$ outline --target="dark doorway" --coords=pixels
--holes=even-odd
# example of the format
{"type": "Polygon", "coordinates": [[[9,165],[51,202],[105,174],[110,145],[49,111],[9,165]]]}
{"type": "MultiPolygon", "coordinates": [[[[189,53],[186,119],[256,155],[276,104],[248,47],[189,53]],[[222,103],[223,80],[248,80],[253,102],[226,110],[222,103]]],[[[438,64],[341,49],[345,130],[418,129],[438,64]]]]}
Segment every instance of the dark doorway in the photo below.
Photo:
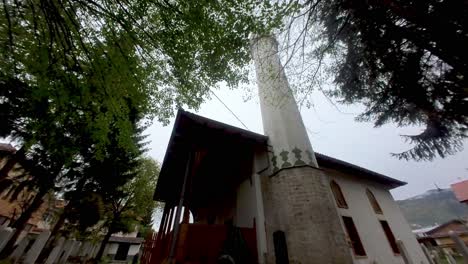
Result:
{"type": "Polygon", "coordinates": [[[289,264],[289,260],[287,246],[285,234],[283,231],[275,231],[273,234],[274,247],[276,260],[276,264],[289,264]]]}
{"type": "Polygon", "coordinates": [[[117,252],[115,258],[115,260],[126,260],[129,250],[130,244],[124,243],[120,243],[118,247],[117,252]]]}

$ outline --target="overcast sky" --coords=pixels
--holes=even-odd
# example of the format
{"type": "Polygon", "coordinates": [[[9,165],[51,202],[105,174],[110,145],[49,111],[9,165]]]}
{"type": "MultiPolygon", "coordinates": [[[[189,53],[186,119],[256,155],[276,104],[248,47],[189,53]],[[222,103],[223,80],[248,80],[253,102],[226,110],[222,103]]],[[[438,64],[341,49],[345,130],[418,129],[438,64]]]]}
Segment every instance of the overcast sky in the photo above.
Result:
{"type": "MultiPolygon", "coordinates": [[[[391,156],[391,152],[400,152],[411,147],[398,135],[416,133],[420,130],[416,128],[398,128],[392,124],[379,128],[374,128],[371,123],[363,123],[354,121],[354,117],[361,110],[359,106],[346,107],[339,105],[340,112],[322,95],[318,92],[312,96],[315,107],[311,109],[301,108],[302,117],[307,128],[312,145],[315,151],[358,165],[394,178],[407,182],[409,184],[391,191],[396,199],[403,199],[417,195],[427,190],[435,188],[435,184],[442,188],[448,188],[450,184],[463,179],[468,179],[468,151],[466,150],[444,159],[437,159],[432,162],[419,162],[399,160],[391,156]]],[[[218,96],[242,121],[251,131],[263,134],[262,122],[259,103],[255,91],[255,87],[242,87],[236,90],[231,90],[224,88],[214,91],[218,96]],[[251,100],[244,101],[245,96],[250,96],[251,100]]],[[[172,119],[171,123],[165,127],[156,122],[147,130],[151,141],[149,155],[159,161],[163,160],[172,128],[174,119],[172,119]]],[[[242,128],[244,126],[214,97],[210,100],[206,101],[198,112],[190,111],[211,119],[242,128]]]]}

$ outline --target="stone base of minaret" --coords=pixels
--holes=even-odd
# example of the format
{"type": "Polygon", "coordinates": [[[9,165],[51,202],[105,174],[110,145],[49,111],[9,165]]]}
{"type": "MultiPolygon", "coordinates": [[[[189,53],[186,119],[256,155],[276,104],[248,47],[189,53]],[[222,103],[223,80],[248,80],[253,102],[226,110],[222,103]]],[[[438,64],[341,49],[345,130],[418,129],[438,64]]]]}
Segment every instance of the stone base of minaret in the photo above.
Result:
{"type": "Polygon", "coordinates": [[[330,190],[328,176],[319,169],[307,166],[283,169],[271,176],[265,176],[262,180],[262,190],[263,194],[268,253],[266,257],[266,263],[278,263],[276,254],[284,254],[284,244],[278,243],[278,237],[274,238],[276,232],[283,232],[286,242],[286,247],[289,263],[297,263],[344,264],[353,263],[350,248],[347,243],[344,231],[340,223],[340,219],[330,190]]]}

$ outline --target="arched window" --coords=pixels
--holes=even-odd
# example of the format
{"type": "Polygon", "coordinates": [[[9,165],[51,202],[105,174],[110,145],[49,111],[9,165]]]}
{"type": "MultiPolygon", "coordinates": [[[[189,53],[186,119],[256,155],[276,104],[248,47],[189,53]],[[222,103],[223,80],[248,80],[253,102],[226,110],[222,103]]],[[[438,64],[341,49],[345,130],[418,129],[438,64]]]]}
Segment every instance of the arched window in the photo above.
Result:
{"type": "Polygon", "coordinates": [[[348,206],[345,199],[340,187],[333,179],[330,184],[331,188],[332,191],[336,201],[338,207],[343,208],[348,208],[348,206]]]}
{"type": "Polygon", "coordinates": [[[377,214],[383,214],[383,212],[373,193],[368,189],[366,189],[366,193],[370,203],[373,208],[374,212],[377,214]]]}

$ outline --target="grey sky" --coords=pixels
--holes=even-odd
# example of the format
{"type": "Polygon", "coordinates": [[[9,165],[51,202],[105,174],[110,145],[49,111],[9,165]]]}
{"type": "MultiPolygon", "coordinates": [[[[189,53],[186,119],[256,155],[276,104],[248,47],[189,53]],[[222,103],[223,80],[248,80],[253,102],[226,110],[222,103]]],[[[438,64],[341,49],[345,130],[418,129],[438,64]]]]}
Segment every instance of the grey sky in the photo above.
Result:
{"type": "MultiPolygon", "coordinates": [[[[443,188],[447,188],[450,184],[462,179],[468,179],[468,151],[465,150],[453,156],[428,162],[419,162],[399,160],[390,156],[390,152],[399,152],[409,148],[408,144],[404,143],[399,134],[415,134],[419,128],[398,128],[392,124],[379,128],[374,128],[371,123],[354,122],[354,118],[361,109],[357,106],[346,107],[339,105],[340,112],[323,96],[318,92],[312,95],[315,110],[302,107],[301,111],[304,122],[309,131],[309,137],[315,151],[367,168],[394,178],[408,182],[406,186],[391,191],[396,199],[404,199],[435,188],[434,183],[443,188]]],[[[224,88],[214,91],[247,126],[252,131],[263,134],[262,123],[259,104],[253,87],[243,87],[236,90],[231,90],[224,88]],[[244,102],[246,95],[251,97],[250,101],[244,102]]],[[[156,121],[147,131],[151,142],[149,155],[162,163],[173,124],[173,119],[170,125],[164,127],[156,121]]],[[[196,114],[242,128],[240,123],[215,97],[205,102],[196,114]]],[[[192,112],[196,111],[185,109],[192,112]]]]}

